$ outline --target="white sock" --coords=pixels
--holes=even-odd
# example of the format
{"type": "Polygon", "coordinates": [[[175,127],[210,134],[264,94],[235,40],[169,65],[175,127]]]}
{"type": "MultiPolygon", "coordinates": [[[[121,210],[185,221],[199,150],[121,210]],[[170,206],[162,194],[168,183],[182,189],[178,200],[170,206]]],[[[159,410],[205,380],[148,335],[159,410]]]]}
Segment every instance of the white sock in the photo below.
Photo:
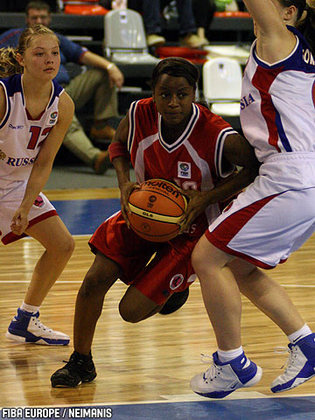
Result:
{"type": "Polygon", "coordinates": [[[40,307],[39,306],[35,306],[27,304],[23,301],[22,305],[20,307],[21,310],[26,311],[30,313],[36,314],[39,310],[40,307]]]}
{"type": "Polygon", "coordinates": [[[219,359],[222,363],[225,363],[230,361],[238,357],[243,353],[243,349],[241,345],[240,347],[232,350],[226,351],[225,351],[218,349],[217,351],[219,359]]]}
{"type": "Polygon", "coordinates": [[[287,336],[289,340],[292,344],[294,344],[301,339],[313,333],[312,332],[312,331],[307,324],[303,324],[305,325],[300,329],[293,333],[287,336]]]}

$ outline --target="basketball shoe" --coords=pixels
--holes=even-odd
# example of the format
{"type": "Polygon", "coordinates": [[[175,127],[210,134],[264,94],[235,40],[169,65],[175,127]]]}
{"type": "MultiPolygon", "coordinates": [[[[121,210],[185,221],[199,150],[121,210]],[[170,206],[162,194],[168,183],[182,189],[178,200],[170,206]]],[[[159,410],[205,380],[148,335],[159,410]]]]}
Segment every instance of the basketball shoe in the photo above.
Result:
{"type": "Polygon", "coordinates": [[[239,388],[252,386],[259,382],[262,376],[262,369],[245,356],[244,352],[236,358],[228,362],[224,363],[220,362],[217,352],[213,354],[213,363],[208,370],[204,373],[199,374],[193,377],[190,384],[193,391],[198,394],[210,398],[223,398],[239,388]]]}
{"type": "Polygon", "coordinates": [[[16,317],[14,317],[9,326],[6,335],[7,338],[11,340],[26,343],[31,343],[47,345],[65,345],[69,344],[70,338],[65,334],[61,332],[52,330],[44,325],[39,321],[39,311],[35,314],[25,311],[18,308],[16,317]]]}
{"type": "Polygon", "coordinates": [[[288,346],[290,355],[284,373],[276,378],[271,385],[271,391],[275,393],[288,390],[298,386],[315,376],[315,333],[313,333],[301,339],[295,344],[290,343],[288,346]]]}
{"type": "Polygon", "coordinates": [[[74,351],[71,356],[70,359],[64,367],[57,370],[51,377],[51,381],[52,387],[59,387],[63,388],[70,387],[75,387],[82,383],[90,382],[97,376],[94,364],[92,359],[92,355],[90,353],[88,356],[79,354],[78,352],[74,351]]]}
{"type": "Polygon", "coordinates": [[[163,315],[167,315],[172,313],[176,311],[185,304],[189,296],[189,288],[188,288],[181,292],[173,293],[171,296],[166,302],[162,308],[159,312],[159,313],[163,315]]]}

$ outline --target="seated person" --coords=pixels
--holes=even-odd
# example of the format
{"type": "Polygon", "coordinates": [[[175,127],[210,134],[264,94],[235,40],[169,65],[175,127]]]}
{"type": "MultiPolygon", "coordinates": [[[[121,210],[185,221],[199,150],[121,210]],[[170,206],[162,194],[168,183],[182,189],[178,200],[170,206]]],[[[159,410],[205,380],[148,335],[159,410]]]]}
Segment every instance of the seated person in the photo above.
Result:
{"type": "MultiPolygon", "coordinates": [[[[156,47],[162,45],[167,41],[165,39],[161,34],[162,29],[161,24],[161,11],[169,2],[169,0],[128,0],[128,8],[136,10],[142,15],[147,37],[147,43],[149,47],[156,47]]],[[[191,48],[200,48],[206,43],[196,33],[197,29],[192,7],[192,0],[176,0],[178,15],[180,42],[181,45],[191,48]]]]}

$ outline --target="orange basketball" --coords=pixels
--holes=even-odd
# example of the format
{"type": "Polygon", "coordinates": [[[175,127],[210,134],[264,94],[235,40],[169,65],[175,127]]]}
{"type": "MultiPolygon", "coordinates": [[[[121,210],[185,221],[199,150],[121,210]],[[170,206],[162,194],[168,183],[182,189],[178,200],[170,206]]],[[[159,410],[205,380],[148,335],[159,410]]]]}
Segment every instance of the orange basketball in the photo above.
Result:
{"type": "Polygon", "coordinates": [[[175,237],[179,233],[180,227],[179,220],[186,210],[187,205],[187,201],[176,185],[168,181],[161,179],[151,179],[142,183],[139,189],[134,190],[129,197],[129,206],[131,213],[128,214],[128,219],[133,230],[141,237],[149,241],[158,242],[165,242],[175,237]]]}

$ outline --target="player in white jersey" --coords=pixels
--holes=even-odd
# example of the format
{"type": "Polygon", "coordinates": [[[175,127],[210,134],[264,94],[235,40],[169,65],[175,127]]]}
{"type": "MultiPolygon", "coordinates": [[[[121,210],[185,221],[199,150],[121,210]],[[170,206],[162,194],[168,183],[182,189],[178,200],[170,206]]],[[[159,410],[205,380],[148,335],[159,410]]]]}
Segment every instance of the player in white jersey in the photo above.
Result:
{"type": "Polygon", "coordinates": [[[50,289],[61,273],[73,252],[74,241],[52,205],[41,191],[47,181],[51,171],[54,159],[72,119],[74,108],[73,102],[64,90],[53,80],[58,72],[60,62],[58,38],[51,30],[41,25],[37,25],[22,32],[17,50],[10,48],[0,50],[1,77],[0,84],[0,236],[3,243],[7,244],[29,235],[41,243],[45,250],[35,267],[24,301],[10,324],[6,335],[9,339],[19,342],[52,345],[65,345],[69,343],[69,337],[65,334],[46,327],[39,320],[39,308],[50,289]]]}
{"type": "Polygon", "coordinates": [[[132,103],[129,112],[119,126],[115,140],[110,146],[110,155],[116,170],[121,193],[122,210],[101,224],[92,237],[89,243],[96,257],[84,280],[77,297],[74,330],[74,351],[67,365],[55,372],[50,379],[54,387],[73,387],[82,382],[88,382],[94,379],[96,374],[91,354],[93,336],[97,321],[101,313],[105,294],[119,277],[129,287],[119,303],[119,310],[123,319],[133,323],[141,321],[165,309],[173,301],[172,310],[178,309],[185,301],[176,299],[186,293],[196,277],[191,265],[191,253],[194,246],[211,221],[219,214],[218,202],[246,186],[257,173],[257,161],[248,142],[220,117],[211,113],[207,108],[195,103],[195,91],[199,76],[198,69],[185,59],[171,58],[161,61],[154,69],[152,79],[153,97],[132,103]],[[161,243],[150,242],[141,238],[130,228],[126,214],[128,210],[128,199],[131,192],[140,182],[154,178],[163,178],[178,184],[190,197],[186,219],[182,227],[183,233],[169,242],[161,243]],[[243,170],[219,186],[218,182],[232,172],[234,164],[242,166],[243,170]],[[129,181],[130,160],[135,170],[137,183],[129,181]]]}
{"type": "Polygon", "coordinates": [[[241,105],[241,121],[244,134],[255,149],[257,158],[262,162],[258,177],[210,226],[195,248],[192,257],[193,266],[200,280],[205,305],[217,339],[218,349],[213,356],[213,364],[207,371],[192,378],[191,387],[196,393],[212,398],[222,398],[239,388],[255,385],[262,377],[262,369],[245,356],[241,343],[241,302],[240,291],[275,322],[289,338],[290,358],[286,369],[271,385],[272,392],[280,392],[298,386],[315,375],[315,335],[303,320],[283,289],[256,267],[271,268],[284,261],[311,236],[315,228],[315,67],[310,48],[301,34],[291,26],[305,18],[305,0],[243,0],[253,17],[256,37],[245,69],[241,105]],[[228,265],[234,275],[234,281],[225,277],[223,269],[228,265]]]}

